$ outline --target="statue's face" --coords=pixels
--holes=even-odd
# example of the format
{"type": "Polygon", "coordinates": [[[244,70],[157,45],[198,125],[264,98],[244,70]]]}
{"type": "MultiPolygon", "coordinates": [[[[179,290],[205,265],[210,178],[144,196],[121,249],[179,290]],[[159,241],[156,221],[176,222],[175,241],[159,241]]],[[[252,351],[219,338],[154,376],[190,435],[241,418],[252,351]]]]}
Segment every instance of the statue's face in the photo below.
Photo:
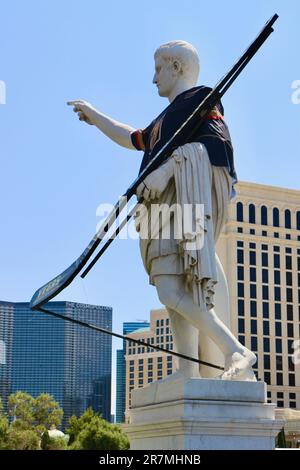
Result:
{"type": "Polygon", "coordinates": [[[176,62],[174,63],[164,60],[159,54],[155,59],[155,73],[153,79],[153,83],[157,85],[159,95],[163,97],[168,97],[171,93],[175,86],[178,80],[178,73],[176,69],[176,62]]]}

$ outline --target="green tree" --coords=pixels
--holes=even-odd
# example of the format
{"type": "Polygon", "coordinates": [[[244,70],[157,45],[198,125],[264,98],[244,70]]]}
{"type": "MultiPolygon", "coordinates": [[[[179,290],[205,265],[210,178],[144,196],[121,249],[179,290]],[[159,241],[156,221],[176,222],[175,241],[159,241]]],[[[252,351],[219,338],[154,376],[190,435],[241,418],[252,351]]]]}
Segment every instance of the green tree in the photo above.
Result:
{"type": "Polygon", "coordinates": [[[0,450],[7,448],[8,435],[9,425],[8,419],[5,415],[3,411],[3,407],[1,397],[0,399],[0,450]]]}
{"type": "Polygon", "coordinates": [[[90,407],[80,418],[72,416],[69,421],[69,428],[67,431],[70,436],[71,450],[122,450],[129,449],[129,442],[128,438],[118,425],[114,425],[108,422],[95,413],[90,407]]]}
{"type": "Polygon", "coordinates": [[[24,392],[19,391],[15,393],[10,395],[8,400],[9,414],[13,419],[13,421],[19,421],[19,424],[26,428],[30,428],[33,424],[34,420],[33,411],[34,398],[29,394],[24,392]]]}
{"type": "Polygon", "coordinates": [[[19,429],[14,428],[16,427],[10,426],[8,433],[8,438],[6,448],[10,450],[40,450],[40,439],[38,435],[34,430],[30,429],[25,430],[19,429]]]}
{"type": "Polygon", "coordinates": [[[65,438],[64,437],[60,437],[52,438],[49,436],[48,431],[45,431],[42,436],[41,443],[41,448],[44,450],[65,450],[67,447],[67,443],[65,438]]]}
{"type": "Polygon", "coordinates": [[[35,427],[38,432],[43,432],[45,429],[49,429],[53,426],[58,427],[61,423],[63,411],[51,395],[44,393],[35,398],[33,398],[30,394],[19,391],[9,396],[9,413],[13,418],[14,426],[23,429],[23,430],[35,427]]]}
{"type": "Polygon", "coordinates": [[[54,426],[59,427],[61,423],[63,415],[63,411],[58,404],[50,394],[43,393],[38,396],[34,401],[33,406],[33,410],[34,424],[37,426],[44,426],[47,430],[54,426]]]}

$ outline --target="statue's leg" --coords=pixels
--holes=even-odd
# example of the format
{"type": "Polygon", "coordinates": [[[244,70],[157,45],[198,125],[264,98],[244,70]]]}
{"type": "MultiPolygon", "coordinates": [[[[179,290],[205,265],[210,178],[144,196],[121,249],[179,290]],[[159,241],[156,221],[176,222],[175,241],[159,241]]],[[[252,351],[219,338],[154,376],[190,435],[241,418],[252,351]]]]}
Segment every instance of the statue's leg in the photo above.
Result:
{"type": "Polygon", "coordinates": [[[211,338],[216,343],[223,353],[225,357],[225,367],[226,371],[223,378],[232,379],[245,375],[245,379],[250,380],[254,380],[253,373],[251,367],[256,361],[256,356],[239,342],[224,323],[218,318],[213,309],[209,310],[202,310],[198,305],[194,303],[191,293],[185,292],[184,283],[180,276],[160,275],[155,278],[155,283],[160,301],[166,306],[179,313],[190,323],[200,331],[211,338]]]}
{"type": "MultiPolygon", "coordinates": [[[[171,324],[174,348],[176,352],[198,359],[198,330],[181,315],[175,311],[167,307],[171,324]]],[[[182,375],[185,377],[200,377],[198,363],[181,358],[177,358],[178,364],[176,375],[182,375]]]]}
{"type": "MultiPolygon", "coordinates": [[[[220,320],[230,329],[230,315],[229,292],[226,277],[221,263],[216,253],[216,264],[217,268],[218,282],[215,287],[214,302],[215,306],[214,310],[220,320]]],[[[224,355],[217,344],[214,343],[210,337],[199,330],[199,359],[208,362],[219,365],[224,367],[225,361],[224,355]]],[[[200,365],[200,374],[202,377],[213,378],[219,376],[220,372],[215,369],[204,365],[200,365]]]]}

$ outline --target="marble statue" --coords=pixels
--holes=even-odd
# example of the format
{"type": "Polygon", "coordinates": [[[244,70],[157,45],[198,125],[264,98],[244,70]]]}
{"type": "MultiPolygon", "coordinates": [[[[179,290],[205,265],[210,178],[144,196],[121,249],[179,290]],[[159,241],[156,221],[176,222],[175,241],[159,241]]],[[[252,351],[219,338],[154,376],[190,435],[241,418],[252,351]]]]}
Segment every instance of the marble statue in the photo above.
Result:
{"type": "MultiPolygon", "coordinates": [[[[198,134],[191,139],[187,134],[182,137],[173,153],[157,169],[147,176],[137,189],[137,199],[143,198],[147,210],[154,204],[193,203],[204,204],[204,220],[201,233],[204,238],[203,248],[188,251],[186,233],[179,239],[140,238],[140,245],[143,262],[151,283],[156,287],[159,299],[169,312],[175,349],[185,355],[216,363],[222,354],[224,370],[219,379],[256,381],[252,368],[256,361],[256,356],[238,341],[229,329],[228,290],[225,275],[215,251],[215,244],[227,219],[228,207],[236,179],[233,162],[233,152],[229,132],[223,116],[223,107],[220,102],[211,112],[198,134]]],[[[126,148],[145,151],[140,171],[147,165],[152,150],[157,148],[165,142],[189,113],[191,108],[201,101],[210,88],[196,85],[200,69],[198,53],[192,45],[184,41],[172,41],[159,47],[154,54],[155,66],[154,83],[160,96],[168,99],[169,106],[145,129],[136,129],[117,121],[97,110],[88,102],[81,100],[69,101],[80,120],[95,126],[116,143],[126,148]]],[[[213,370],[190,361],[179,359],[177,370],[170,378],[213,377],[213,370]]],[[[141,233],[145,219],[136,215],[136,227],[141,233]]],[[[170,223],[173,227],[176,222],[174,216],[170,223]]]]}

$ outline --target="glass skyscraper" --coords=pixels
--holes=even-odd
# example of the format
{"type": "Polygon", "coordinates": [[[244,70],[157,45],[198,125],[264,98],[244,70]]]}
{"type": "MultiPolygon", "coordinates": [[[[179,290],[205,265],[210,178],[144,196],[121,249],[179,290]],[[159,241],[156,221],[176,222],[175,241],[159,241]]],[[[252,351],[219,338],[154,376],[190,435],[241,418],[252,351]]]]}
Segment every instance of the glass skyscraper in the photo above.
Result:
{"type": "MultiPolygon", "coordinates": [[[[123,349],[117,350],[117,356],[116,379],[116,422],[120,423],[124,422],[125,418],[126,387],[126,366],[125,359],[126,343],[123,339],[123,349]]],[[[150,326],[150,323],[146,321],[140,321],[138,322],[127,322],[123,323],[123,335],[127,335],[138,329],[150,326]]]]}
{"type": "MultiPolygon", "coordinates": [[[[90,405],[96,411],[101,413],[105,419],[110,420],[111,396],[111,353],[112,345],[111,336],[51,316],[37,311],[30,311],[28,303],[16,303],[0,302],[0,338],[6,345],[6,364],[0,364],[1,395],[5,404],[8,394],[20,390],[25,391],[35,396],[43,392],[52,394],[64,410],[64,426],[72,414],[81,415],[90,405]]],[[[63,302],[49,302],[45,308],[69,317],[93,324],[111,331],[112,325],[112,309],[107,307],[61,301],[63,302]]]]}

